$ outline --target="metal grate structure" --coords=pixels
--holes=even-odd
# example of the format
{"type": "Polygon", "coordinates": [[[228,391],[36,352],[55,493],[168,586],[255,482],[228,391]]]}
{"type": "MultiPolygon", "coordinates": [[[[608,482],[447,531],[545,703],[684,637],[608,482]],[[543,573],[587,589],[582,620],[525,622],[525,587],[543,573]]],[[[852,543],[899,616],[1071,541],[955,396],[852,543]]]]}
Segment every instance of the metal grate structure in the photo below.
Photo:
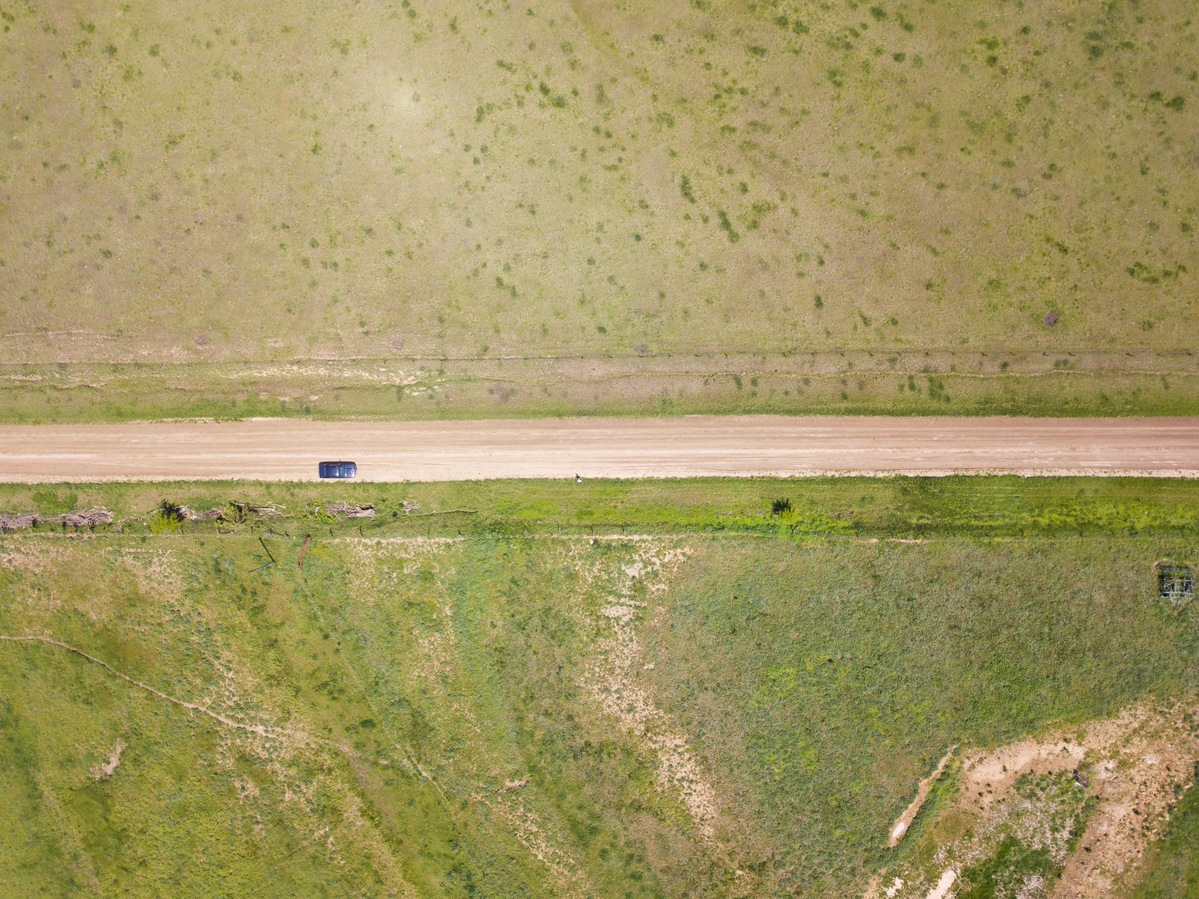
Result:
{"type": "Polygon", "coordinates": [[[1194,598],[1194,579],[1190,566],[1170,563],[1160,563],[1158,567],[1159,591],[1160,596],[1176,606],[1194,598]]]}

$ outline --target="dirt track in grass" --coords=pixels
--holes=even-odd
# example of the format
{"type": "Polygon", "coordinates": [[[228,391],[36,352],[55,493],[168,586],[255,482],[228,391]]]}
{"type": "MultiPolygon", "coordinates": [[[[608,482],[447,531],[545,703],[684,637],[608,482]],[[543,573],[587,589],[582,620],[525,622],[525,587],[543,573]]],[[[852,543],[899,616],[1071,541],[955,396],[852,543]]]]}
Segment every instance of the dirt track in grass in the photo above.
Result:
{"type": "Polygon", "coordinates": [[[774,476],[844,473],[938,475],[968,473],[1199,476],[1199,418],[1047,419],[1014,418],[744,417],[694,417],[682,418],[408,422],[317,422],[275,419],[234,422],[178,422],[105,425],[13,426],[0,428],[0,482],[245,479],[313,480],[319,460],[351,459],[358,463],[360,481],[432,481],[512,478],[774,476]]]}

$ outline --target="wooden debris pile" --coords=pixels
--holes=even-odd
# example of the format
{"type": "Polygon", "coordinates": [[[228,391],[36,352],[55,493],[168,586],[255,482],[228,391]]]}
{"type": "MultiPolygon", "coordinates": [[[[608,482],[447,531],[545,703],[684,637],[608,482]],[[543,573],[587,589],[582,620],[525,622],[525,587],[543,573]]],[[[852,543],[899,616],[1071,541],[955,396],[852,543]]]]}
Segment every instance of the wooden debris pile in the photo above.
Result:
{"type": "Polygon", "coordinates": [[[321,506],[321,510],[340,521],[348,519],[373,518],[377,515],[373,505],[367,504],[351,505],[345,502],[336,502],[321,506]]]}
{"type": "Polygon", "coordinates": [[[97,507],[84,510],[77,510],[55,516],[42,516],[37,513],[0,513],[0,532],[28,528],[43,524],[61,525],[65,527],[79,528],[86,527],[90,529],[98,525],[111,525],[115,519],[113,513],[106,509],[97,507]]]}
{"type": "Polygon", "coordinates": [[[41,521],[40,517],[35,513],[0,513],[0,532],[20,529],[32,527],[41,521]]]}
{"type": "Polygon", "coordinates": [[[234,511],[237,521],[243,521],[250,517],[255,517],[267,519],[280,519],[285,517],[284,513],[273,506],[263,506],[246,503],[231,501],[230,506],[234,511]]]}
{"type": "Polygon", "coordinates": [[[97,507],[84,510],[73,511],[47,520],[73,527],[94,527],[98,525],[111,525],[115,519],[113,513],[106,509],[97,507]]]}
{"type": "Polygon", "coordinates": [[[224,510],[215,507],[205,512],[197,512],[184,505],[178,507],[179,514],[184,520],[193,521],[225,521],[224,510]]]}

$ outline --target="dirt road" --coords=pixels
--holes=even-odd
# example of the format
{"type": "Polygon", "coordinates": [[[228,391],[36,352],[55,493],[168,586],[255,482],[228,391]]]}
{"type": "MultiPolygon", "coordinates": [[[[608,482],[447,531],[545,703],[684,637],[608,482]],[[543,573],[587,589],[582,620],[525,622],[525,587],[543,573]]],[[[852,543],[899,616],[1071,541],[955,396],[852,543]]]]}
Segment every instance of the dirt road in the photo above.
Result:
{"type": "Polygon", "coordinates": [[[910,473],[931,474],[999,472],[1199,477],[1199,418],[1090,419],[807,417],[688,417],[668,419],[582,419],[374,423],[283,420],[0,427],[0,482],[235,479],[314,480],[318,460],[350,459],[358,463],[360,480],[413,481],[549,477],[658,477],[910,473]]]}

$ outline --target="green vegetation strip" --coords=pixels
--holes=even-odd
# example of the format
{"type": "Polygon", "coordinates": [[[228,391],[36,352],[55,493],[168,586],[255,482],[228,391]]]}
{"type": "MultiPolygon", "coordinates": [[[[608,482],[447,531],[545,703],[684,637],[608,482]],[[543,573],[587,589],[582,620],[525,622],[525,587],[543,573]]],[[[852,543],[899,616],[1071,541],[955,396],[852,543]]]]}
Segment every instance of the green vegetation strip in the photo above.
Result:
{"type": "Polygon", "coordinates": [[[1065,417],[1199,414],[1199,373],[1193,353],[1101,354],[1060,350],[1045,353],[925,351],[855,351],[785,354],[689,353],[654,358],[625,353],[593,357],[481,359],[411,359],[387,357],[312,364],[294,360],[256,363],[0,365],[0,424],[57,423],[209,418],[223,421],[275,416],[324,420],[401,420],[705,414],[781,414],[992,415],[1065,417]]]}
{"type": "MultiPolygon", "coordinates": [[[[434,535],[512,535],[546,533],[751,533],[782,536],[845,535],[886,538],[955,535],[984,537],[1109,535],[1183,535],[1199,533],[1199,481],[1131,478],[1036,478],[998,477],[625,480],[522,480],[446,483],[295,483],[239,482],[37,485],[0,485],[0,512],[57,515],[76,509],[100,506],[115,514],[114,531],[143,534],[150,526],[187,533],[264,529],[324,528],[369,536],[434,535]],[[219,509],[223,520],[174,522],[157,515],[164,500],[168,507],[185,505],[197,513],[219,509]],[[339,520],[325,508],[340,503],[373,505],[373,518],[339,520]],[[282,517],[239,516],[232,502],[274,506],[282,517]]],[[[62,527],[42,524],[36,531],[62,527]]]]}

